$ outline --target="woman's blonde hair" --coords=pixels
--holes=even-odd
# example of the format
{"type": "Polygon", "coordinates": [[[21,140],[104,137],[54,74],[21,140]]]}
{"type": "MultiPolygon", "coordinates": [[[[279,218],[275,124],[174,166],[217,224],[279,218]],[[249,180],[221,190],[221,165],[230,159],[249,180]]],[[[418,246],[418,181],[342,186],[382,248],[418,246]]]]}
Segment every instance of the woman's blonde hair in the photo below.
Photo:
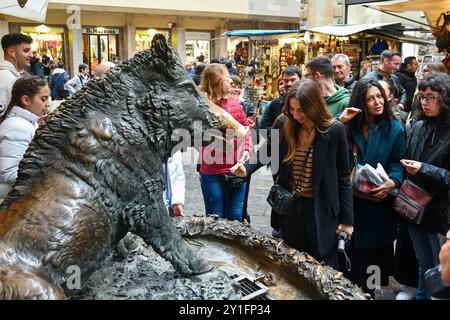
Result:
{"type": "Polygon", "coordinates": [[[199,86],[201,91],[205,93],[210,100],[219,106],[220,99],[224,98],[228,93],[224,91],[224,81],[230,81],[228,71],[225,65],[217,63],[213,63],[206,66],[202,73],[201,81],[199,86]]]}
{"type": "Polygon", "coordinates": [[[290,99],[297,99],[303,111],[306,115],[315,125],[317,130],[322,132],[328,130],[332,125],[336,121],[329,111],[322,96],[321,90],[317,83],[312,80],[307,79],[296,82],[288,92],[283,109],[283,113],[287,116],[287,121],[283,127],[282,131],[282,135],[288,143],[288,152],[286,156],[283,160],[284,163],[292,163],[294,159],[298,138],[296,127],[297,123],[290,111],[290,99]]]}

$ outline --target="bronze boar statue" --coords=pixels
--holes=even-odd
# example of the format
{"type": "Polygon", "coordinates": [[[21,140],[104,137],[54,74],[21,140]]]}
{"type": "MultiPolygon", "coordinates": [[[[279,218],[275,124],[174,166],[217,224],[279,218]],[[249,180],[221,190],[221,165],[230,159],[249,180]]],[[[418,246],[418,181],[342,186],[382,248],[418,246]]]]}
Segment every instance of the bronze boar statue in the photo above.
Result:
{"type": "Polygon", "coordinates": [[[88,81],[87,85],[59,107],[37,131],[33,140],[20,164],[18,178],[13,188],[0,207],[0,299],[63,299],[72,293],[67,286],[68,268],[75,266],[81,272],[81,284],[96,270],[119,241],[130,231],[139,236],[183,275],[204,273],[211,269],[209,264],[194,254],[176,230],[165,208],[162,198],[165,182],[162,169],[174,146],[171,136],[176,129],[185,129],[192,135],[200,122],[203,128],[234,129],[242,137],[246,130],[228,114],[205,99],[185,72],[181,60],[162,35],[156,35],[151,48],[116,66],[100,79],[88,81]]]}

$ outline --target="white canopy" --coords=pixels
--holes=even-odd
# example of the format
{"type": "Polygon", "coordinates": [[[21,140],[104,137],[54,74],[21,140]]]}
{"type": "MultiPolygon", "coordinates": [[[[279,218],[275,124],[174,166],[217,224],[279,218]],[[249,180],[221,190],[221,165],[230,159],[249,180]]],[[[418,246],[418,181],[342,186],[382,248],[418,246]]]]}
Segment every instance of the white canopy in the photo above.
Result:
{"type": "Polygon", "coordinates": [[[398,24],[396,23],[375,23],[373,24],[354,24],[346,25],[348,24],[336,25],[329,25],[313,28],[307,29],[311,32],[314,32],[334,35],[339,36],[347,36],[358,33],[364,31],[379,28],[384,26],[398,24]]]}
{"type": "MultiPolygon", "coordinates": [[[[22,18],[34,21],[45,22],[48,3],[49,0],[27,0],[23,8],[19,5],[18,0],[0,0],[0,13],[8,15],[22,18]]],[[[25,2],[25,0],[22,1],[25,2]]]]}

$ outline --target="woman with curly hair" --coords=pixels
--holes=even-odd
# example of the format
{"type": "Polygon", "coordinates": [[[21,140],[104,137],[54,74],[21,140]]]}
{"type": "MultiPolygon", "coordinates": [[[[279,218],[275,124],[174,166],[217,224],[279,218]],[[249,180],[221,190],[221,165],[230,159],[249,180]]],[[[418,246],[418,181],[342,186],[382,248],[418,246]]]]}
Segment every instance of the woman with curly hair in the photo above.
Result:
{"type": "Polygon", "coordinates": [[[407,172],[410,180],[433,195],[431,202],[425,210],[423,221],[418,225],[410,225],[408,228],[419,264],[419,284],[416,299],[427,299],[424,281],[425,272],[439,263],[439,254],[440,246],[438,234],[445,235],[449,229],[450,225],[449,203],[448,194],[450,187],[450,79],[448,75],[443,73],[435,73],[421,81],[418,86],[420,103],[415,115],[417,120],[411,128],[411,133],[407,141],[407,148],[406,159],[401,161],[407,172]]]}

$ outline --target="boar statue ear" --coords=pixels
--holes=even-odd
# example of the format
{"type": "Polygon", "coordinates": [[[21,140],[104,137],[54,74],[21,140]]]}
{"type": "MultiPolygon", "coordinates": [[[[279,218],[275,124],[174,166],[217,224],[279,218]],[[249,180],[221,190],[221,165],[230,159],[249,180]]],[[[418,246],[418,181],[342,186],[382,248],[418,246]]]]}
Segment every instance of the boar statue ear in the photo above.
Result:
{"type": "Polygon", "coordinates": [[[166,37],[162,34],[156,34],[153,39],[152,42],[151,48],[152,56],[156,57],[167,62],[171,61],[173,57],[172,56],[172,49],[167,42],[166,37]]]}

